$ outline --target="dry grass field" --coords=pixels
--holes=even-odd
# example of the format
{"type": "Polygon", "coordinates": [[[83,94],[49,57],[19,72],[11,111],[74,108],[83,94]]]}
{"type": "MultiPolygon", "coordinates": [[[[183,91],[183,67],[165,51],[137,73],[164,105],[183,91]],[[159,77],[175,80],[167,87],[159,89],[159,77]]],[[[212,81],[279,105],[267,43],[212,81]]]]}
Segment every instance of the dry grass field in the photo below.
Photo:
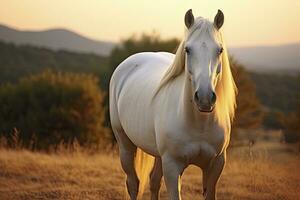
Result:
{"type": "MultiPolygon", "coordinates": [[[[24,150],[14,150],[0,149],[0,199],[6,200],[15,199],[97,199],[114,200],[123,199],[125,194],[124,183],[124,175],[121,170],[118,157],[116,153],[101,153],[93,155],[81,152],[71,153],[46,154],[42,153],[35,153],[24,150]]],[[[228,153],[228,161],[219,183],[218,192],[218,196],[220,200],[272,200],[295,200],[300,199],[300,155],[297,151],[297,147],[293,146],[288,146],[281,144],[265,143],[256,145],[250,149],[247,147],[230,149],[228,153]]],[[[183,199],[189,200],[198,199],[202,199],[201,178],[201,172],[198,168],[190,167],[184,172],[182,188],[183,199]]],[[[167,194],[164,185],[161,191],[161,199],[167,199],[167,194]]],[[[144,199],[149,199],[149,191],[144,194],[144,199]]]]}

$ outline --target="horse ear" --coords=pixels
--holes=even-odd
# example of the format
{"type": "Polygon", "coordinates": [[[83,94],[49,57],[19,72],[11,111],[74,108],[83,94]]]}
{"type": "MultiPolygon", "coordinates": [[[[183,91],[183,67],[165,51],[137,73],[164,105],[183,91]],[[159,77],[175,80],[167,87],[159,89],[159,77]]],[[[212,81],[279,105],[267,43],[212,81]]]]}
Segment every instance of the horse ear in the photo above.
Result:
{"type": "Polygon", "coordinates": [[[194,17],[192,11],[192,9],[190,9],[186,12],[185,17],[185,24],[188,29],[194,24],[194,17]]]}
{"type": "Polygon", "coordinates": [[[218,10],[218,12],[215,17],[214,19],[214,23],[215,27],[219,30],[222,26],[224,22],[224,15],[222,11],[220,10],[218,10]]]}

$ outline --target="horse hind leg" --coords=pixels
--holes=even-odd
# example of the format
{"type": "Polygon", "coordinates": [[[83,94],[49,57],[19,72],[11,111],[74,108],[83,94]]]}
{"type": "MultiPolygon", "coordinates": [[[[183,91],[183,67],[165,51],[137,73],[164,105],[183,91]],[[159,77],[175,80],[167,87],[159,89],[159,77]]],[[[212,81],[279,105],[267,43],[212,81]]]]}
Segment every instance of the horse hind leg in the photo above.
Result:
{"type": "Polygon", "coordinates": [[[151,196],[151,200],[158,200],[159,198],[159,192],[161,184],[161,179],[163,174],[162,169],[162,167],[161,158],[157,157],[156,156],[154,166],[150,174],[150,186],[151,196]]]}
{"type": "Polygon", "coordinates": [[[129,139],[124,131],[119,131],[115,132],[114,130],[119,147],[119,150],[121,165],[123,169],[127,176],[126,181],[127,190],[131,200],[136,200],[137,198],[139,187],[139,180],[136,173],[134,163],[135,159],[135,155],[137,148],[129,139]]]}

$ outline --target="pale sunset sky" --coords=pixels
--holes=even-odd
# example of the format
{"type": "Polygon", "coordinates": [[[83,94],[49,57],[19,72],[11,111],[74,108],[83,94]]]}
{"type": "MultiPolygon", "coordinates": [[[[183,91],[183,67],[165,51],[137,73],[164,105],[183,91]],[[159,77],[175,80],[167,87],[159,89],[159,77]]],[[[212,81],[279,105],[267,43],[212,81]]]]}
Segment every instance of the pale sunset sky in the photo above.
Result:
{"type": "Polygon", "coordinates": [[[176,37],[178,38],[182,37],[184,28],[184,14],[191,7],[195,16],[202,16],[212,20],[219,9],[223,10],[225,17],[225,22],[223,28],[226,40],[229,46],[240,46],[273,45],[300,42],[300,0],[159,0],[60,0],[0,0],[0,23],[15,28],[23,30],[41,30],[53,28],[66,28],[88,37],[99,40],[104,40],[117,42],[134,34],[146,32],[148,33],[154,30],[164,38],[176,37]]]}

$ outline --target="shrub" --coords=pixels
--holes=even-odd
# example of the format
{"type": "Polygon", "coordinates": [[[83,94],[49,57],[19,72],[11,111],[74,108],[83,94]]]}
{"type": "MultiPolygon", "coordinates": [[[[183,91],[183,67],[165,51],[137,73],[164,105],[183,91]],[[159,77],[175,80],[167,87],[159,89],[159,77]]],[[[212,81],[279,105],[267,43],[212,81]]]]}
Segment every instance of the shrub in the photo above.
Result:
{"type": "Polygon", "coordinates": [[[284,134],[284,138],[286,142],[290,143],[299,142],[300,140],[300,103],[299,101],[297,109],[295,111],[288,114],[279,116],[279,120],[283,126],[284,134]]]}
{"type": "Polygon", "coordinates": [[[36,75],[32,75],[22,79],[16,85],[8,84],[0,86],[0,133],[9,139],[11,130],[18,130],[20,139],[22,140],[24,146],[27,147],[34,141],[34,147],[40,149],[48,148],[53,145],[58,145],[61,141],[72,142],[76,139],[81,144],[97,144],[107,138],[108,133],[107,129],[103,127],[104,117],[104,111],[103,104],[104,95],[99,88],[97,82],[99,81],[91,75],[68,73],[59,73],[48,70],[36,75]]]}

